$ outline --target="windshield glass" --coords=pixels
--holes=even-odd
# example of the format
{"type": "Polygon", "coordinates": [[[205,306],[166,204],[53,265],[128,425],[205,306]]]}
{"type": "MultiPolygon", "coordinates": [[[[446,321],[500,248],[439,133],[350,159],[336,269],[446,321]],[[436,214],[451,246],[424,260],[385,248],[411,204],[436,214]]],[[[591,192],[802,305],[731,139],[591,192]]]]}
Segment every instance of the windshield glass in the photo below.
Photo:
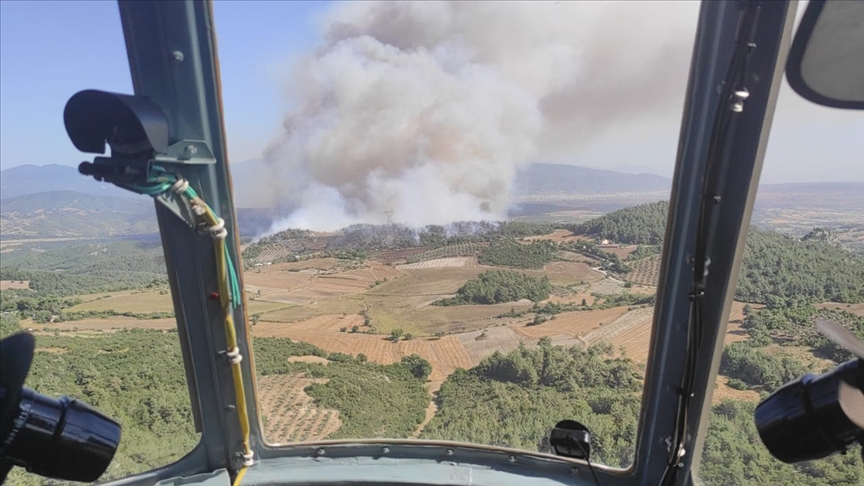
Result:
{"type": "Polygon", "coordinates": [[[753,413],[758,402],[781,385],[807,373],[821,374],[852,358],[852,354],[830,342],[815,327],[816,318],[836,322],[864,340],[864,182],[864,113],[820,107],[798,96],[784,80],[780,93],[769,143],[735,296],[737,300],[748,303],[741,308],[733,306],[714,396],[714,406],[703,451],[700,475],[708,485],[772,484],[803,485],[860,485],[864,479],[864,471],[859,446],[845,454],[791,466],[773,458],[758,436],[753,413]]]}
{"type": "MultiPolygon", "coordinates": [[[[35,336],[36,348],[26,385],[39,393],[55,398],[65,395],[86,402],[122,425],[120,447],[100,480],[115,479],[170,464],[182,458],[198,444],[165,263],[152,199],[80,175],[74,167],[86,156],[74,149],[63,127],[63,106],[79,90],[98,88],[121,93],[133,92],[118,8],[115,2],[5,2],[0,2],[0,246],[0,337],[28,330],[35,336]]],[[[6,485],[34,485],[52,482],[14,467],[7,479],[6,485]]]]}
{"type": "Polygon", "coordinates": [[[264,431],[269,443],[379,437],[449,440],[550,452],[549,432],[565,418],[583,423],[593,434],[592,461],[621,468],[632,463],[668,202],[698,5],[670,3],[503,2],[277,3],[215,3],[215,18],[219,33],[226,121],[240,231],[246,237],[242,255],[264,431]],[[660,31],[646,18],[665,23],[660,31]]]}

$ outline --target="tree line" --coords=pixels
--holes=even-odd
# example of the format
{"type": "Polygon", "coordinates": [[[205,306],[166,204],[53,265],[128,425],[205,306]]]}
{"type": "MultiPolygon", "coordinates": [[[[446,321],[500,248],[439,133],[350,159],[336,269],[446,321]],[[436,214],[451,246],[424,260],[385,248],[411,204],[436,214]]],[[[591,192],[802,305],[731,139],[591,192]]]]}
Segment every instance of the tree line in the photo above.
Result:
{"type": "Polygon", "coordinates": [[[455,297],[434,301],[433,305],[445,306],[469,304],[492,304],[517,301],[523,299],[528,299],[536,302],[548,299],[553,288],[547,276],[536,277],[512,270],[496,270],[484,272],[474,278],[469,280],[458,289],[455,297]]]}

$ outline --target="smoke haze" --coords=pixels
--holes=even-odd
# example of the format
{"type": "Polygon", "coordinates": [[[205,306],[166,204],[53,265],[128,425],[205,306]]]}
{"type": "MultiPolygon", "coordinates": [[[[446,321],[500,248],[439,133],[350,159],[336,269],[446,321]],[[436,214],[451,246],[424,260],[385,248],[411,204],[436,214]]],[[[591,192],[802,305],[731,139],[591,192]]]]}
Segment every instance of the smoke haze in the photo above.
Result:
{"type": "Polygon", "coordinates": [[[297,63],[287,84],[296,109],[285,116],[282,136],[265,150],[267,196],[280,205],[286,217],[274,225],[274,231],[289,227],[329,230],[360,222],[383,223],[391,210],[393,221],[411,225],[442,224],[457,220],[501,219],[506,212],[517,171],[535,161],[573,163],[591,142],[644,117],[671,118],[680,117],[698,6],[690,2],[546,2],[348,2],[334,5],[321,20],[324,44],[297,63]]]}

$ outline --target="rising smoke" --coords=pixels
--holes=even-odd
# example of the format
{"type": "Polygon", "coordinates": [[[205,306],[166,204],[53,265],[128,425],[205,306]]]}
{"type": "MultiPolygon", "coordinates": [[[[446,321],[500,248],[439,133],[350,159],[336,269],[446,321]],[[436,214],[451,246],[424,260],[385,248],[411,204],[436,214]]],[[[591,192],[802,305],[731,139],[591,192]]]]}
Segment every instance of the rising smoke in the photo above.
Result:
{"type": "Polygon", "coordinates": [[[327,230],[358,222],[383,223],[391,210],[394,221],[411,225],[443,224],[456,220],[500,219],[505,215],[517,171],[536,160],[573,162],[574,154],[614,127],[659,114],[680,113],[696,17],[692,2],[653,3],[649,2],[420,2],[351,2],[336,4],[322,20],[324,44],[297,64],[288,83],[297,108],[285,117],[283,135],[266,149],[267,181],[287,214],[272,230],[294,227],[327,230]]]}

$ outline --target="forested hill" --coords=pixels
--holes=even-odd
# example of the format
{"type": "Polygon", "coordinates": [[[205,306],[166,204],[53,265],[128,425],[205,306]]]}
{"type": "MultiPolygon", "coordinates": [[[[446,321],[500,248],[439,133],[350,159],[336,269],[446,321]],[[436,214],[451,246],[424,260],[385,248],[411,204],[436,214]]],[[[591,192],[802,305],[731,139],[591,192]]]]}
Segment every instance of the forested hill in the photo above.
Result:
{"type": "MultiPolygon", "coordinates": [[[[864,302],[864,260],[833,243],[831,237],[825,237],[825,231],[818,229],[799,240],[774,232],[751,227],[745,248],[744,259],[735,298],[747,302],[762,303],[772,306],[809,302],[835,301],[840,302],[864,302]]],[[[618,243],[641,244],[662,244],[669,205],[666,201],[625,208],[584,223],[574,228],[575,232],[608,239],[618,243]]]]}
{"type": "Polygon", "coordinates": [[[666,222],[669,205],[668,201],[658,201],[658,202],[639,205],[615,211],[576,226],[574,232],[611,240],[618,243],[649,245],[662,244],[665,232],[666,222]]]}
{"type": "Polygon", "coordinates": [[[807,302],[833,301],[838,302],[864,302],[864,260],[850,252],[827,241],[806,238],[799,240],[774,232],[761,230],[751,226],[744,254],[744,260],[736,292],[736,299],[748,302],[758,302],[774,306],[807,302]]]}

